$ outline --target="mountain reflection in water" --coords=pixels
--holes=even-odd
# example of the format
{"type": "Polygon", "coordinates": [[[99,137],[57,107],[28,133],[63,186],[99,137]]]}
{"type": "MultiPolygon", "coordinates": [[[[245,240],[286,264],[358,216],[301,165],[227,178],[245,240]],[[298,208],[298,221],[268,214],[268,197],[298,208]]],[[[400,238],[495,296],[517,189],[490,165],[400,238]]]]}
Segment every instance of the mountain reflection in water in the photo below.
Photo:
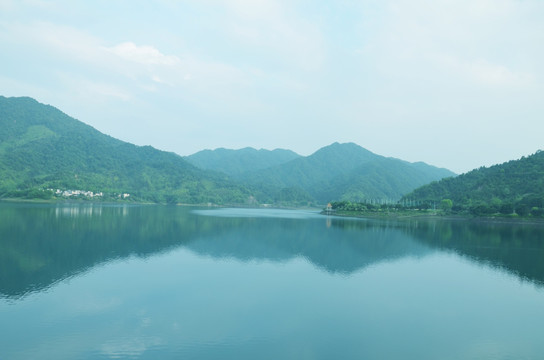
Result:
{"type": "Polygon", "coordinates": [[[41,291],[60,281],[110,261],[135,256],[144,258],[182,246],[195,253],[216,258],[230,258],[240,261],[263,261],[284,262],[294,258],[304,258],[315,266],[330,273],[346,276],[378,263],[409,257],[421,257],[437,251],[452,251],[473,261],[501,269],[540,286],[544,283],[544,228],[539,226],[504,224],[493,224],[459,221],[409,221],[389,222],[327,217],[314,213],[276,210],[226,209],[210,210],[171,206],[140,206],[88,204],[69,204],[45,205],[2,203],[0,207],[0,293],[4,298],[17,299],[33,292],[41,291]]]}

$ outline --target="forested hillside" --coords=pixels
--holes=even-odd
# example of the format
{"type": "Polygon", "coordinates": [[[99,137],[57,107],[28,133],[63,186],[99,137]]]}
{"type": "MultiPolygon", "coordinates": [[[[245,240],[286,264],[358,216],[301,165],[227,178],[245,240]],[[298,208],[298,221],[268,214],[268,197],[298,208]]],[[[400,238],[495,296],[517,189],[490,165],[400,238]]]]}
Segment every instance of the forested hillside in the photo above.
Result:
{"type": "Polygon", "coordinates": [[[54,195],[47,189],[74,190],[84,190],[102,194],[102,198],[106,199],[121,196],[131,199],[173,203],[205,203],[246,202],[250,195],[245,188],[229,180],[223,175],[198,169],[176,154],[160,151],[149,146],[139,147],[110,137],[83,123],[72,118],[51,106],[41,104],[30,98],[10,98],[0,97],[0,197],[48,198],[54,195]]]}
{"type": "Polygon", "coordinates": [[[534,216],[544,216],[544,152],[539,151],[532,155],[498,165],[479,168],[457,177],[444,179],[419,188],[406,196],[404,199],[421,203],[438,203],[444,200],[451,200],[451,210],[455,212],[467,212],[477,215],[489,215],[496,214],[525,216],[530,214],[534,216]]]}
{"type": "Polygon", "coordinates": [[[353,143],[342,144],[336,143],[321,149],[306,158],[288,150],[258,150],[252,149],[203,151],[186,158],[201,167],[196,167],[178,155],[158,150],[148,146],[140,147],[112,138],[50,106],[41,104],[30,98],[0,98],[0,198],[96,197],[100,200],[119,199],[168,203],[224,203],[267,204],[295,206],[325,204],[332,200],[364,201],[370,199],[386,199],[394,201],[419,186],[455,174],[445,169],[441,169],[422,163],[411,163],[375,154],[353,143]]]}
{"type": "Polygon", "coordinates": [[[189,156],[185,157],[186,160],[197,167],[204,169],[219,171],[231,176],[239,178],[243,174],[247,172],[263,169],[282,164],[300,157],[301,156],[292,151],[281,149],[270,150],[262,149],[257,150],[253,148],[248,147],[242,149],[236,150],[221,148],[213,150],[203,150],[189,156]]]}
{"type": "Polygon", "coordinates": [[[334,143],[319,150],[307,157],[301,157],[281,165],[243,174],[243,178],[248,185],[265,192],[264,196],[274,188],[289,189],[303,197],[315,198],[319,204],[325,204],[332,200],[338,200],[361,201],[380,198],[396,201],[403,195],[424,184],[446,177],[456,175],[450,171],[434,167],[423,163],[411,163],[396,159],[384,157],[373,153],[353,143],[338,144],[334,143]]]}

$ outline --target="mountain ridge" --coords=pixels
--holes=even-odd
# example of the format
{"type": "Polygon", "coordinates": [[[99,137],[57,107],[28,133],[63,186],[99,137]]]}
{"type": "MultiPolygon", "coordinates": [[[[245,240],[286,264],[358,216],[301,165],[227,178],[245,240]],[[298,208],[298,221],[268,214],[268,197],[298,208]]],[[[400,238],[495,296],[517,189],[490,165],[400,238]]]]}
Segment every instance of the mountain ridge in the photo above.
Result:
{"type": "Polygon", "coordinates": [[[300,155],[290,150],[284,149],[276,149],[272,150],[262,149],[257,149],[250,147],[246,147],[238,150],[222,148],[213,150],[205,149],[191,155],[184,157],[187,161],[196,166],[203,169],[220,171],[230,176],[238,177],[248,169],[258,170],[287,162],[296,158],[300,157],[300,155]]]}
{"type": "Polygon", "coordinates": [[[317,150],[309,156],[302,156],[290,150],[280,149],[271,150],[247,148],[236,150],[223,149],[205,150],[184,158],[174,153],[158,150],[150,146],[138,146],[113,138],[69,116],[53,106],[42,104],[29,97],[13,98],[0,97],[0,197],[47,197],[48,189],[80,189],[107,193],[111,198],[118,194],[132,194],[132,199],[166,203],[260,204],[265,203],[291,206],[325,204],[329,201],[338,199],[357,200],[380,197],[394,200],[423,184],[456,174],[420,162],[414,163],[378,155],[354,143],[333,143],[317,150]],[[208,163],[201,168],[190,162],[208,163]]]}
{"type": "Polygon", "coordinates": [[[10,98],[0,97],[0,197],[38,197],[49,194],[43,189],[80,189],[113,194],[130,193],[137,199],[158,202],[220,203],[225,202],[245,202],[250,196],[249,192],[222,175],[202,170],[190,164],[177,154],[161,151],[149,146],[137,146],[111,137],[69,116],[52,106],[42,104],[31,98],[10,98]],[[41,194],[36,189],[42,189],[41,194]]]}
{"type": "Polygon", "coordinates": [[[373,198],[386,198],[397,201],[403,195],[423,184],[449,176],[456,176],[453,172],[422,163],[414,164],[401,160],[378,155],[354,143],[340,143],[336,142],[318,150],[307,157],[301,157],[280,165],[260,170],[245,172],[242,177],[248,186],[273,186],[281,188],[287,188],[298,187],[322,204],[338,199],[356,201],[373,198]],[[354,184],[359,184],[357,191],[346,191],[349,187],[353,188],[354,184]],[[399,178],[403,181],[394,181],[399,178]],[[368,170],[373,169],[373,174],[368,170]],[[381,178],[378,182],[375,178],[381,178]]]}

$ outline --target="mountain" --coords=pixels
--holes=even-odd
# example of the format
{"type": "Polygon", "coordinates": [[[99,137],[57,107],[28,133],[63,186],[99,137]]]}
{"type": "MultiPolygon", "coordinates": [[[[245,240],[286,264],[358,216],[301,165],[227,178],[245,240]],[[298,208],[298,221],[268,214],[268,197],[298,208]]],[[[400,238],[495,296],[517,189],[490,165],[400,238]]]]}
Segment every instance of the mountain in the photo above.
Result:
{"type": "Polygon", "coordinates": [[[467,212],[477,215],[486,215],[499,214],[510,215],[515,214],[523,216],[529,215],[538,216],[544,215],[544,152],[538,151],[534,154],[520,159],[489,167],[483,167],[471,171],[454,178],[449,178],[423,186],[406,195],[405,200],[428,203],[438,203],[447,198],[452,201],[452,210],[458,212],[467,212]]]}
{"type": "Polygon", "coordinates": [[[231,181],[224,175],[199,169],[176,154],[157,150],[149,146],[137,146],[112,138],[48,105],[41,104],[30,98],[12,98],[0,97],[0,197],[50,197],[51,193],[44,189],[79,190],[102,192],[105,199],[129,193],[132,199],[165,202],[205,203],[244,202],[251,196],[246,189],[231,181]]]}
{"type": "Polygon", "coordinates": [[[263,149],[257,150],[253,148],[247,147],[242,149],[236,150],[221,148],[213,150],[203,150],[192,155],[185,157],[188,162],[202,169],[219,171],[234,177],[239,177],[244,173],[250,171],[258,170],[282,164],[300,157],[301,156],[292,151],[281,149],[269,150],[263,149]]]}
{"type": "Polygon", "coordinates": [[[147,146],[140,147],[112,138],[48,105],[41,104],[30,98],[0,98],[0,198],[18,197],[35,198],[60,197],[63,191],[73,190],[92,191],[91,197],[98,192],[102,199],[117,199],[121,196],[133,200],[173,203],[270,203],[278,205],[294,205],[323,204],[332,200],[345,200],[358,201],[377,198],[395,200],[419,186],[454,174],[448,170],[436,168],[423,163],[411,163],[375,154],[353,143],[328,145],[305,158],[289,150],[257,150],[249,148],[238,150],[218,149],[214,151],[206,150],[185,158],[147,146]]]}
{"type": "Polygon", "coordinates": [[[446,177],[456,175],[451,171],[434,167],[423,163],[412,163],[375,154],[353,143],[334,143],[319,150],[307,157],[301,157],[280,165],[246,173],[242,176],[246,184],[264,190],[264,196],[272,193],[274,188],[289,189],[295,189],[301,194],[306,194],[321,204],[334,200],[342,200],[359,201],[375,198],[387,198],[393,200],[397,200],[403,195],[424,184],[446,177]]]}
{"type": "Polygon", "coordinates": [[[363,201],[370,198],[379,199],[388,199],[395,200],[400,199],[403,195],[424,184],[443,178],[454,176],[455,174],[448,170],[434,167],[424,163],[410,163],[402,160],[391,158],[382,158],[369,162],[358,167],[344,178],[340,177],[333,180],[332,187],[337,194],[334,199],[357,201],[363,201]]]}

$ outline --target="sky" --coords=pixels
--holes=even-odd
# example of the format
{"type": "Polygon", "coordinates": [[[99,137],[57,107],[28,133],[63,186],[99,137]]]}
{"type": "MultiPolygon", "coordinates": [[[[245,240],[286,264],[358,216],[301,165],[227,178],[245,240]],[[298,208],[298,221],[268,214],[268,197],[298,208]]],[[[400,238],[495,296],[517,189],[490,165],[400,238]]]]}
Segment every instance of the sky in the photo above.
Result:
{"type": "Polygon", "coordinates": [[[54,107],[108,135],[139,145],[148,145],[184,156],[205,149],[225,148],[290,149],[304,156],[334,142],[354,142],[377,154],[444,167],[458,173],[527,156],[544,147],[544,0],[265,0],[92,0],[0,0],[0,96],[29,96],[54,107]]]}

